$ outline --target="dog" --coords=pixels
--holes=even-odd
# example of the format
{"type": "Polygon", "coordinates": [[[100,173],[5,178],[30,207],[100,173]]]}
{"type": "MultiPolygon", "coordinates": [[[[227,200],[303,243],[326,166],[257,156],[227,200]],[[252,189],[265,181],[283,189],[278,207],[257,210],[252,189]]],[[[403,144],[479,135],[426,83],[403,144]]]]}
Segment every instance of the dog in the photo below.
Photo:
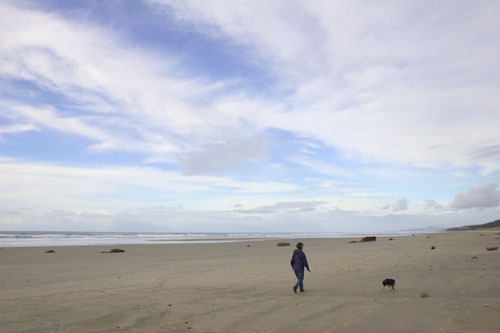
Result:
{"type": "Polygon", "coordinates": [[[395,288],[395,279],[389,278],[387,278],[382,281],[383,287],[384,289],[387,285],[392,291],[395,291],[394,286],[395,288]]]}

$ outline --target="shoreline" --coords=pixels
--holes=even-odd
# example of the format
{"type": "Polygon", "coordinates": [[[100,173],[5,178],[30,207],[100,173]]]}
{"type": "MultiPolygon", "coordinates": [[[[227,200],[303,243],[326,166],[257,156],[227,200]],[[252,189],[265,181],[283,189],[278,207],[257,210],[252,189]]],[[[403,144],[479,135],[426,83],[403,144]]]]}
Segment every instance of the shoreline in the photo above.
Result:
{"type": "Polygon", "coordinates": [[[486,246],[500,245],[500,236],[493,232],[475,231],[403,236],[377,237],[377,241],[349,243],[362,237],[340,238],[301,238],[313,273],[306,272],[305,281],[306,292],[295,295],[290,287],[296,281],[289,263],[295,240],[283,239],[221,243],[92,245],[57,247],[55,253],[44,253],[52,247],[8,247],[0,251],[0,264],[2,268],[0,298],[0,325],[5,332],[242,332],[383,332],[496,332],[500,324],[499,251],[487,251],[486,246]],[[381,289],[384,278],[395,278],[395,292],[381,289]],[[100,253],[113,247],[123,248],[125,253],[100,253]],[[277,241],[290,242],[290,246],[278,247],[277,241]]]}
{"type": "Polygon", "coordinates": [[[399,237],[442,233],[443,231],[412,233],[403,232],[369,233],[335,233],[331,232],[299,233],[180,233],[125,233],[105,232],[101,233],[97,232],[46,232],[28,231],[18,232],[12,231],[4,232],[0,231],[0,248],[18,247],[71,246],[129,245],[136,244],[153,244],[157,243],[170,244],[197,243],[218,243],[247,241],[254,240],[259,241],[285,239],[283,240],[300,239],[319,239],[323,238],[330,239],[341,239],[370,236],[383,237],[399,237]]]}

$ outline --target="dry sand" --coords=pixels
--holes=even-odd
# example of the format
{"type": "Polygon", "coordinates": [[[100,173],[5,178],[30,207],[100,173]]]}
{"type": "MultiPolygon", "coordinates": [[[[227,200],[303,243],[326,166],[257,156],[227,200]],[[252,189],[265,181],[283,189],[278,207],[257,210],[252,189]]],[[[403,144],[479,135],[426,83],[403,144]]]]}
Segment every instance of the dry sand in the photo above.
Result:
{"type": "Polygon", "coordinates": [[[380,237],[377,241],[351,244],[351,239],[302,239],[313,273],[306,273],[305,284],[306,292],[294,294],[291,287],[295,281],[289,262],[295,239],[290,247],[276,247],[278,240],[214,244],[192,244],[124,245],[125,253],[100,253],[117,246],[55,247],[56,253],[44,253],[51,248],[3,248],[0,252],[0,332],[330,332],[500,332],[500,251],[487,251],[485,247],[500,245],[499,233],[482,231],[426,235],[413,237],[380,237]],[[381,281],[388,276],[396,279],[396,292],[383,290],[381,281]]]}

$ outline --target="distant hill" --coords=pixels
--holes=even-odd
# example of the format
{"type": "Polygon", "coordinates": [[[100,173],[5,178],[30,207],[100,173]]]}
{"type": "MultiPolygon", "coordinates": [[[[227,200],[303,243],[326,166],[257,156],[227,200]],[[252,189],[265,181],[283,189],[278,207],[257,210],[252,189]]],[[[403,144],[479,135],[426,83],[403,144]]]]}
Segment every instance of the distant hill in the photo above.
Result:
{"type": "Polygon", "coordinates": [[[474,230],[482,229],[495,228],[500,228],[500,219],[494,221],[483,224],[473,225],[464,226],[452,228],[448,228],[447,231],[455,231],[474,230]]]}

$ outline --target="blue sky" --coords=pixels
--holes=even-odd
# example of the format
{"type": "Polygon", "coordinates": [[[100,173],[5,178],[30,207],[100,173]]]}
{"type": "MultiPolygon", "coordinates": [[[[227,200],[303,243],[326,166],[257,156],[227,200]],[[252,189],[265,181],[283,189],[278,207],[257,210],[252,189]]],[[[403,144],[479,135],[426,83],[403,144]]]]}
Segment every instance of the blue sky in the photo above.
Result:
{"type": "Polygon", "coordinates": [[[197,1],[193,0],[93,1],[11,1],[0,3],[0,230],[188,231],[278,231],[379,232],[483,223],[500,218],[500,31],[499,26],[500,4],[496,1],[281,1],[197,1]]]}

